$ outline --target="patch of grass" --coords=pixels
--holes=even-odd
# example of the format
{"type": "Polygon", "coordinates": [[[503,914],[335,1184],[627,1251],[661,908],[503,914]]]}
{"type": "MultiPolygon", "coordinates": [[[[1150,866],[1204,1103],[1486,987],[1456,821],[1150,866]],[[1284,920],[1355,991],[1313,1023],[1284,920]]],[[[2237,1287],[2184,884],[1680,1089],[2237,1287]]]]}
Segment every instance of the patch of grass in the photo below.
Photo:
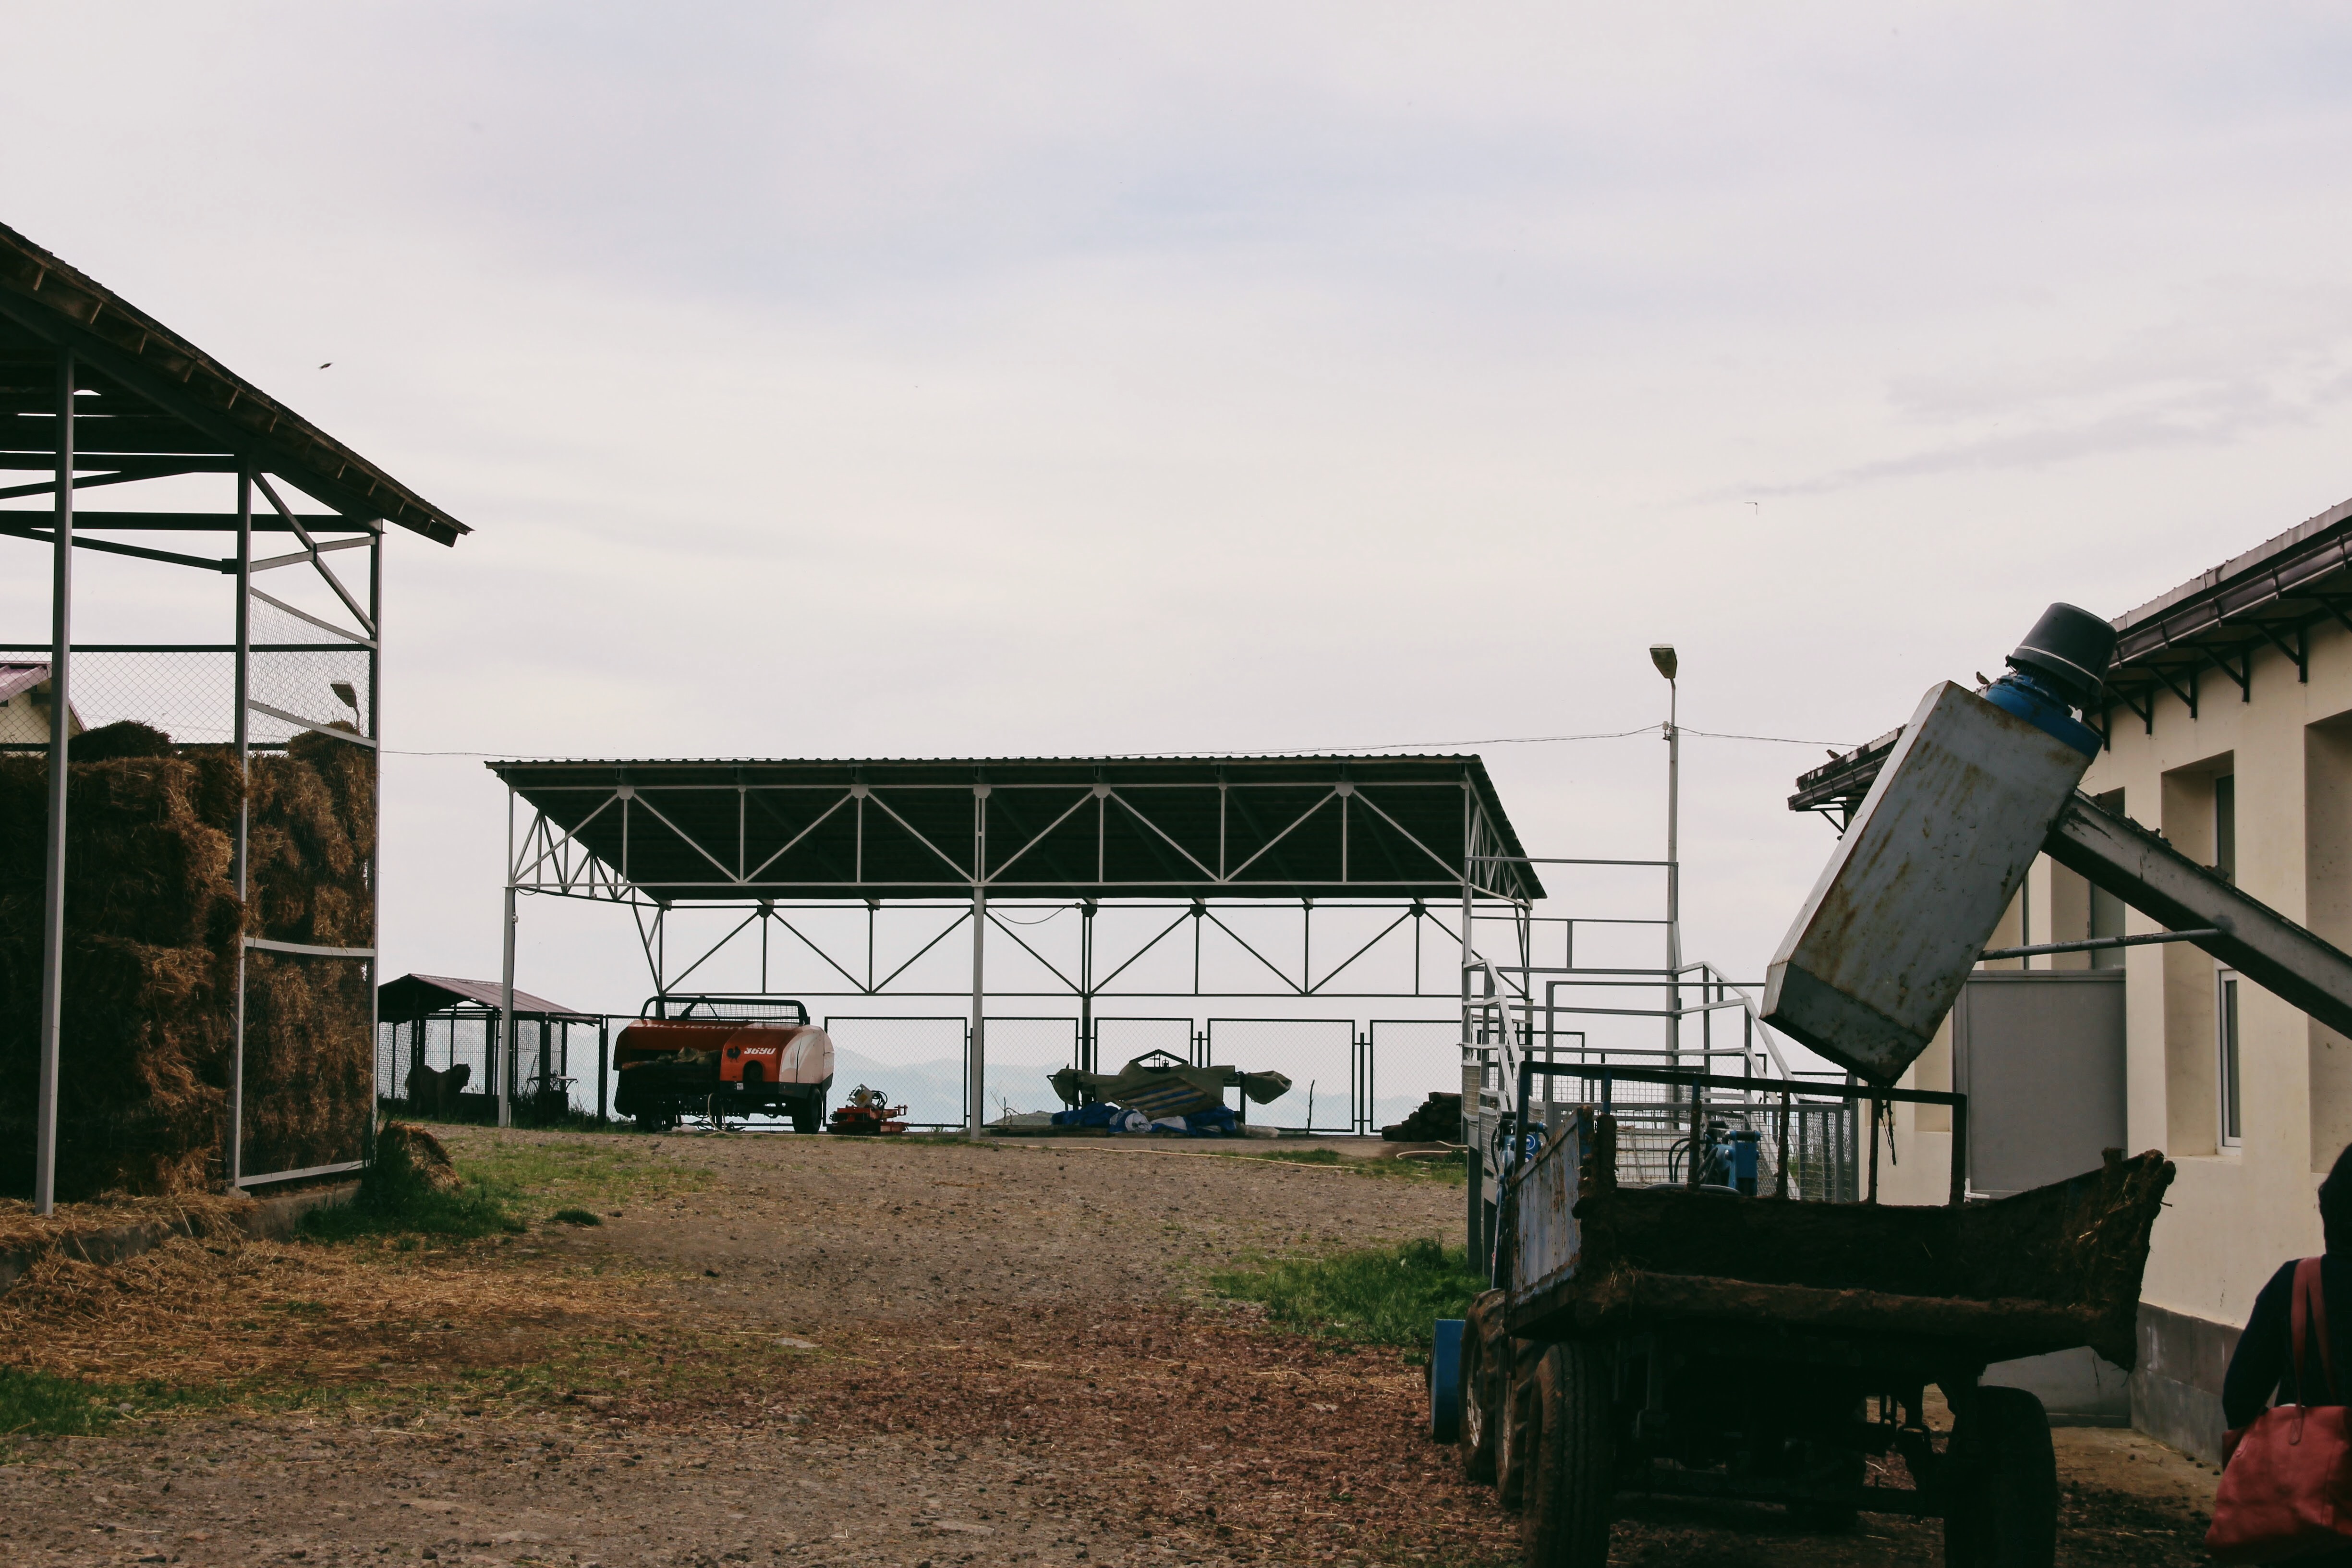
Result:
{"type": "Polygon", "coordinates": [[[1344,1169],[1363,1176],[1435,1181],[1458,1186],[1466,1181],[1466,1155],[1457,1152],[1435,1159],[1349,1156],[1328,1147],[1258,1152],[1219,1151],[1227,1157],[1344,1169]]]}
{"type": "Polygon", "coordinates": [[[1425,1344],[1435,1319],[1465,1316],[1470,1300],[1487,1285],[1473,1268],[1465,1248],[1446,1248],[1434,1240],[1418,1239],[1390,1247],[1346,1250],[1318,1258],[1271,1262],[1255,1268],[1219,1271],[1211,1276],[1212,1286],[1228,1298],[1263,1302],[1273,1321],[1308,1334],[1361,1342],[1416,1347],[1425,1344]]]}
{"type": "Polygon", "coordinates": [[[551,1216],[551,1221],[583,1226],[601,1226],[601,1217],[590,1210],[575,1207],[565,1207],[555,1211],[551,1216]]]}
{"type": "Polygon", "coordinates": [[[655,1143],[612,1139],[526,1138],[492,1134],[485,1142],[467,1138],[456,1153],[459,1171],[505,1196],[519,1212],[550,1218],[562,1217],[559,1210],[594,1212],[703,1189],[715,1180],[709,1170],[678,1162],[655,1143]]]}
{"type": "Polygon", "coordinates": [[[0,1437],[38,1434],[83,1435],[103,1431],[117,1416],[118,1391],[101,1385],[26,1369],[0,1367],[0,1437]]]}

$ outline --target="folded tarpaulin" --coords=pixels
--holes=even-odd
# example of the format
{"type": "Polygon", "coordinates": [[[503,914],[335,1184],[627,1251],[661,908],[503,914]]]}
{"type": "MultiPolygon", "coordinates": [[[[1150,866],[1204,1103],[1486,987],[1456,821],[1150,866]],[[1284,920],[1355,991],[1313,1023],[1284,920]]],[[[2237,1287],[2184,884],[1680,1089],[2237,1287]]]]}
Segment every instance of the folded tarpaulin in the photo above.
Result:
{"type": "Polygon", "coordinates": [[[1266,1104],[1288,1090],[1292,1082],[1286,1075],[1271,1072],[1244,1072],[1229,1066],[1192,1067],[1164,1052],[1132,1059],[1117,1076],[1065,1068],[1052,1075],[1051,1085],[1067,1105],[1111,1101],[1151,1119],[1177,1117],[1222,1106],[1224,1089],[1238,1085],[1249,1100],[1266,1104]]]}

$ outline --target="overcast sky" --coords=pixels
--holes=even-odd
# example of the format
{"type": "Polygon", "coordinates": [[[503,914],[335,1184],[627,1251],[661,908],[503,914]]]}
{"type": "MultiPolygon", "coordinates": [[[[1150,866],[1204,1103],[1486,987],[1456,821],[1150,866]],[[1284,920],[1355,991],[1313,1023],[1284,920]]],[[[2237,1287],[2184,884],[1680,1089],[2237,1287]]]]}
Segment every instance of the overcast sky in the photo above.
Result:
{"type": "MultiPolygon", "coordinates": [[[[1344,747],[1626,731],[1663,716],[1649,643],[1679,645],[1688,726],[1817,743],[1690,739],[1685,754],[1687,951],[1755,978],[1832,840],[1783,806],[1794,773],[1902,721],[1931,680],[1990,670],[2051,598],[2116,613],[2352,494],[2352,16],[2335,6],[899,6],[9,5],[10,89],[0,100],[0,217],[177,329],[478,530],[453,550],[400,536],[389,565],[387,960],[391,971],[496,973],[499,792],[469,752],[599,755],[918,755],[1344,747]]],[[[1662,847],[1664,745],[1651,737],[1479,747],[1536,853],[1651,855],[1662,847]]],[[[87,566],[83,633],[220,636],[223,585],[155,566],[87,566]]],[[[629,1007],[644,989],[624,928],[526,925],[524,981],[583,1006],[629,1007]]],[[[43,553],[18,544],[0,584],[1,641],[47,636],[43,553]]]]}

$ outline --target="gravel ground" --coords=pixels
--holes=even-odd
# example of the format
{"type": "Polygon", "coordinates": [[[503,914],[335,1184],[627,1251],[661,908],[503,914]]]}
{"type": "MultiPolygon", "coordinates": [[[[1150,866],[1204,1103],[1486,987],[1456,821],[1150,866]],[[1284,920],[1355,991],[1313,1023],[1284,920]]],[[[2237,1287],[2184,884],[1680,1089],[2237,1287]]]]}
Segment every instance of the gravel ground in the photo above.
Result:
{"type": "MultiPolygon", "coordinates": [[[[1248,1310],[1207,1298],[1203,1273],[1230,1258],[1455,1233],[1462,1191],[1441,1183],[1076,1140],[991,1148],[738,1135],[664,1138],[660,1157],[710,1173],[699,1189],[612,1204],[597,1229],[542,1228],[528,1243],[373,1270],[373,1323],[338,1308],[333,1342],[352,1396],[311,1414],[227,1410],[127,1420],[104,1438],[26,1440],[0,1466],[0,1562],[786,1563],[1425,1563],[1453,1568],[1515,1561],[1515,1523],[1416,1434],[1421,1377],[1392,1351],[1337,1346],[1270,1331],[1248,1310]],[[435,1315],[469,1280],[484,1304],[467,1353],[479,1372],[509,1341],[522,1385],[397,1381],[418,1329],[407,1295],[431,1288],[435,1315]],[[588,1299],[555,1365],[544,1302],[569,1280],[588,1299]]],[[[2192,1563],[2200,1471],[2143,1438],[2062,1433],[2070,1563],[2192,1563]]],[[[1634,1507],[1612,1558],[1630,1564],[1874,1566],[1940,1561],[1935,1528],[1873,1519],[1850,1536],[1804,1535],[1770,1510],[1634,1507]]],[[[91,1375],[137,1366],[117,1315],[0,1341],[0,1356],[41,1363],[50,1351],[91,1375]]],[[[301,1291],[299,1247],[244,1272],[249,1290],[301,1291]]],[[[459,1153],[498,1134],[455,1131],[459,1153]]]]}

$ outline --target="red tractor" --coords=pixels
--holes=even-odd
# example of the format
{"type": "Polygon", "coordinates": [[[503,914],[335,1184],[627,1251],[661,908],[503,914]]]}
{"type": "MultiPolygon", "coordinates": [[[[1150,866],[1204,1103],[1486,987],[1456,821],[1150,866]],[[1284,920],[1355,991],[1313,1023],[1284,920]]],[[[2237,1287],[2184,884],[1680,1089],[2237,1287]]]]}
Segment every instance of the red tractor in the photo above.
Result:
{"type": "Polygon", "coordinates": [[[614,1108],[648,1131],[665,1131],[688,1117],[707,1117],[714,1127],[756,1116],[788,1116],[795,1131],[816,1133],[825,1125],[825,1100],[834,1077],[835,1049],[827,1033],[811,1024],[802,1003],[777,999],[670,995],[649,999],[644,1017],[624,1028],[614,1043],[618,1087],[614,1108]]]}

